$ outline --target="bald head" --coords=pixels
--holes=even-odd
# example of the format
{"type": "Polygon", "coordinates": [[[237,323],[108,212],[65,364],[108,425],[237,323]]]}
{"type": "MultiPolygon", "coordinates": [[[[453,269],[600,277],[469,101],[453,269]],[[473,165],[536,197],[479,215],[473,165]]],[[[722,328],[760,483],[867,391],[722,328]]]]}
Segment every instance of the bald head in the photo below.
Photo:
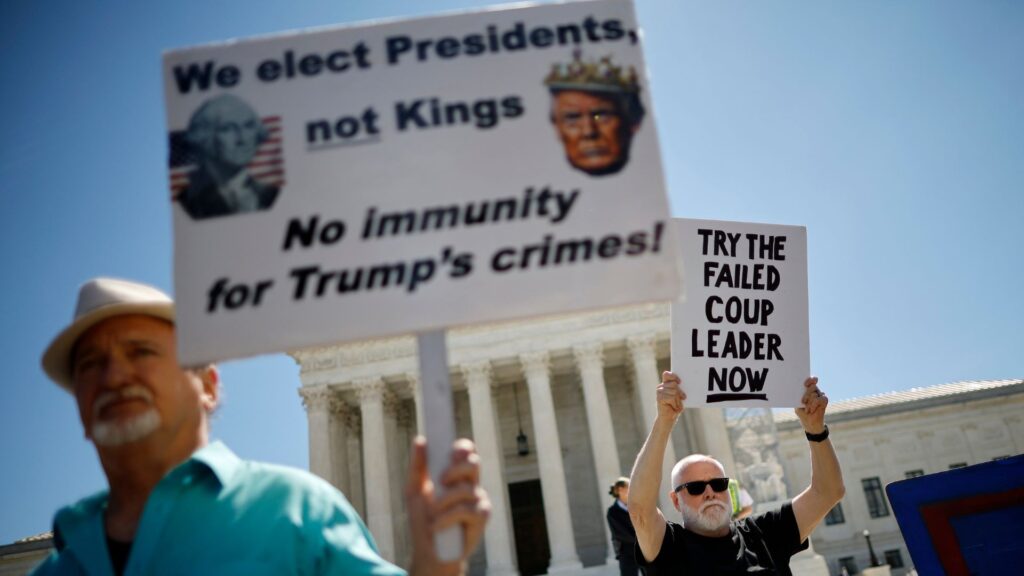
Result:
{"type": "Polygon", "coordinates": [[[672,472],[672,491],[670,495],[676,509],[682,514],[684,527],[698,534],[710,537],[726,536],[729,532],[730,515],[730,497],[726,485],[721,485],[721,479],[726,478],[724,468],[720,462],[708,455],[696,454],[684,458],[675,465],[672,472]],[[677,490],[676,487],[689,483],[688,489],[677,490]],[[690,487],[694,487],[699,493],[691,493],[690,487]],[[712,484],[713,479],[719,481],[712,484]]]}
{"type": "Polygon", "coordinates": [[[673,488],[686,481],[685,478],[687,469],[693,465],[699,463],[710,464],[716,467],[720,472],[719,477],[726,477],[724,466],[717,460],[711,456],[700,454],[693,454],[679,461],[673,468],[671,475],[671,483],[673,488]]]}

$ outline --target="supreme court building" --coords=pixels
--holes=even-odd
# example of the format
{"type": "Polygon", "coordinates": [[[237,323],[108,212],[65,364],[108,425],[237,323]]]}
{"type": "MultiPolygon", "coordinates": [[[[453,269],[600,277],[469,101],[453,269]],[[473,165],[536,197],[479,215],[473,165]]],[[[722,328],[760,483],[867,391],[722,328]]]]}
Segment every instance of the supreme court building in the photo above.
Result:
{"type": "MultiPolygon", "coordinates": [[[[613,501],[607,491],[618,476],[627,476],[656,415],[656,391],[661,371],[669,368],[669,325],[667,304],[652,304],[452,330],[448,337],[457,436],[475,439],[481,459],[481,483],[494,501],[484,540],[471,565],[472,574],[617,573],[605,519],[605,511],[613,501]]],[[[292,353],[301,368],[301,396],[309,417],[310,469],[342,490],[365,519],[384,556],[407,566],[411,553],[402,494],[411,440],[423,420],[417,399],[417,348],[413,336],[360,342],[292,353]]],[[[731,475],[736,472],[722,409],[687,409],[676,426],[665,460],[665,479],[677,458],[692,452],[710,453],[722,460],[731,475]]],[[[663,509],[672,510],[665,491],[663,509]]],[[[784,490],[774,500],[785,499],[784,490]]]]}
{"type": "MultiPolygon", "coordinates": [[[[473,574],[531,574],[578,569],[607,562],[610,550],[604,513],[612,501],[606,490],[616,478],[627,473],[655,415],[655,388],[668,364],[669,337],[666,305],[651,305],[449,331],[449,361],[453,385],[457,436],[475,439],[481,459],[481,483],[494,501],[483,545],[473,559],[473,574]]],[[[383,555],[407,566],[411,553],[402,493],[412,438],[423,420],[416,401],[418,360],[415,337],[406,337],[357,343],[294,353],[301,368],[301,394],[309,415],[310,469],[342,489],[366,521],[383,555]]],[[[687,412],[674,438],[679,453],[702,447],[688,431],[704,425],[695,412],[687,412]]]]}
{"type": "MultiPolygon", "coordinates": [[[[606,490],[619,475],[627,475],[655,415],[655,394],[661,371],[669,367],[669,306],[657,304],[455,330],[448,335],[457,435],[475,439],[482,460],[481,480],[495,506],[481,546],[471,561],[471,575],[560,573],[599,576],[619,574],[606,533],[605,510],[613,502],[606,490]]],[[[859,573],[905,575],[914,567],[883,488],[890,482],[1024,453],[1024,379],[952,383],[831,402],[828,419],[844,476],[847,494],[810,537],[814,548],[795,557],[790,565],[796,575],[859,573]],[[864,531],[870,530],[877,558],[890,565],[883,573],[873,569],[864,531]]],[[[408,567],[411,554],[403,496],[411,440],[423,420],[418,411],[416,341],[410,337],[356,343],[292,353],[302,369],[300,394],[308,415],[311,469],[343,491],[368,524],[384,556],[408,567]]],[[[810,483],[807,442],[792,411],[687,409],[675,428],[663,479],[676,459],[694,451],[714,454],[754,497],[755,513],[775,507],[810,483]]],[[[0,546],[0,574],[24,574],[52,549],[52,535],[42,534],[0,546]]],[[[668,517],[678,520],[678,514],[663,500],[668,517]]]]}

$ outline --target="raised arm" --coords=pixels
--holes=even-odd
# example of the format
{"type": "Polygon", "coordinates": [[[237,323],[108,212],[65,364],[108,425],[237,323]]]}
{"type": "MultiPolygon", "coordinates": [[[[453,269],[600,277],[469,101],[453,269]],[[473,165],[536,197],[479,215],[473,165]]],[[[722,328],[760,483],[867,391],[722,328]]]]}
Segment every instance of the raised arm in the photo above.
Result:
{"type": "MultiPolygon", "coordinates": [[[[805,540],[833,507],[841,500],[845,493],[845,489],[839,462],[830,439],[827,438],[819,442],[809,440],[811,464],[811,483],[806,489],[794,498],[792,506],[799,530],[801,541],[805,540]]],[[[818,378],[810,377],[805,382],[805,392],[802,399],[802,407],[796,409],[796,413],[806,433],[812,435],[822,434],[826,430],[824,419],[828,398],[817,386],[818,378]]]]}
{"type": "Polygon", "coordinates": [[[630,515],[642,553],[648,562],[653,561],[659,553],[667,525],[663,513],[658,509],[657,504],[661,484],[662,468],[666,448],[674,424],[684,408],[685,395],[680,388],[680,378],[672,372],[664,372],[657,393],[657,416],[653,427],[638,455],[633,468],[630,481],[629,506],[630,515]]]}

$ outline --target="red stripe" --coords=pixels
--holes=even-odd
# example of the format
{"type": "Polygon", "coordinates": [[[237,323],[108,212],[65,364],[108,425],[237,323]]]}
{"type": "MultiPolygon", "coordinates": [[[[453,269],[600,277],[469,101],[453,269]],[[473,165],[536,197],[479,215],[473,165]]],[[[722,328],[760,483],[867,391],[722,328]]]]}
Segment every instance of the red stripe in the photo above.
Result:
{"type": "Polygon", "coordinates": [[[276,170],[268,170],[257,173],[252,171],[251,175],[255,178],[259,179],[261,178],[265,178],[269,176],[278,176],[284,174],[284,170],[278,169],[276,170]]]}
{"type": "Polygon", "coordinates": [[[246,166],[251,169],[256,167],[271,166],[280,166],[282,163],[281,159],[276,158],[271,160],[261,161],[257,161],[251,162],[246,166]]]}
{"type": "Polygon", "coordinates": [[[1017,505],[1024,500],[1024,486],[1002,492],[982,494],[920,506],[920,511],[922,519],[930,535],[935,552],[946,573],[951,576],[966,575],[970,574],[954,529],[951,522],[952,518],[988,512],[1017,505]]]}

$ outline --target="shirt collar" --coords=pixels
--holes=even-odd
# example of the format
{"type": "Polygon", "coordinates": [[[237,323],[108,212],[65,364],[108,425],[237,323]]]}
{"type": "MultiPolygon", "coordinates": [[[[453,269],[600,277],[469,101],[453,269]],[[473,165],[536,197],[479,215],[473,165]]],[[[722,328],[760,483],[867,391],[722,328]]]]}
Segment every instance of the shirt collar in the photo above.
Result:
{"type": "Polygon", "coordinates": [[[195,452],[189,462],[195,462],[204,466],[210,470],[218,480],[222,486],[227,486],[235,475],[241,466],[242,462],[225,444],[218,440],[212,442],[195,452]]]}
{"type": "MultiPolygon", "coordinates": [[[[60,510],[54,520],[54,532],[55,544],[58,549],[71,548],[82,558],[84,565],[92,567],[104,573],[109,571],[109,558],[106,554],[105,532],[103,516],[108,500],[108,490],[103,491],[60,510]]],[[[236,456],[226,445],[219,441],[214,441],[199,449],[185,462],[174,469],[160,482],[173,481],[197,467],[208,469],[223,487],[227,487],[243,465],[243,461],[236,456]]]]}
{"type": "Polygon", "coordinates": [[[615,503],[619,506],[618,507],[626,511],[628,511],[628,506],[621,501],[622,500],[616,499],[615,503]]]}

